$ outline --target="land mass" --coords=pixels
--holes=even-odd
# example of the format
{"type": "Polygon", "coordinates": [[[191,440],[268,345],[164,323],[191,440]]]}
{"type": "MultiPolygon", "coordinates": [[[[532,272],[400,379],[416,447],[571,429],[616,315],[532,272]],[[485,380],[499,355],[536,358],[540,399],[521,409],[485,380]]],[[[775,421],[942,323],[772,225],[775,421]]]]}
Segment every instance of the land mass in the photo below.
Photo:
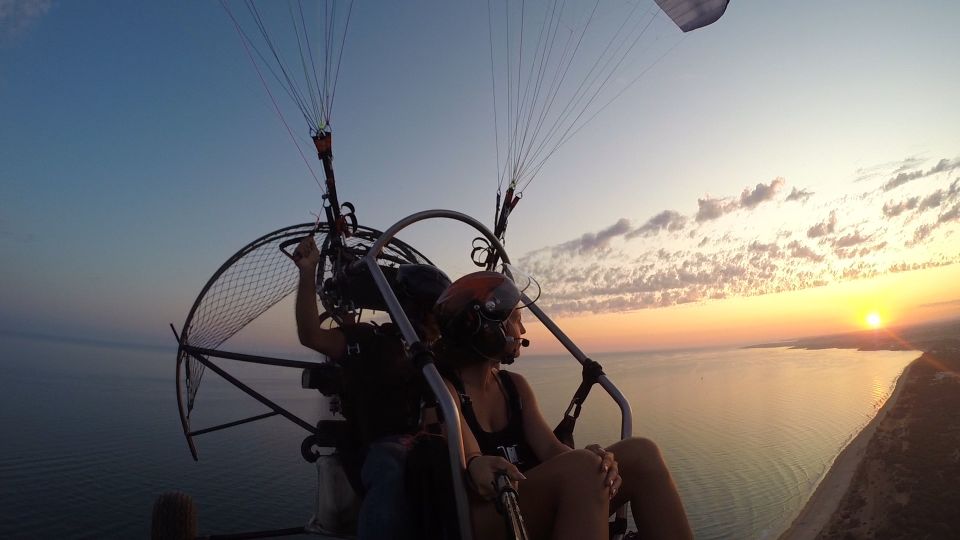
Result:
{"type": "Polygon", "coordinates": [[[770,346],[817,349],[824,348],[855,348],[863,350],[924,350],[923,354],[905,369],[888,401],[873,420],[840,454],[802,511],[781,539],[912,538],[960,538],[960,490],[955,486],[960,474],[960,320],[882,332],[863,332],[802,339],[770,346]]]}
{"type": "Polygon", "coordinates": [[[846,349],[854,349],[866,351],[887,350],[897,351],[908,350],[928,351],[933,349],[960,348],[960,319],[955,319],[912,326],[896,327],[811,337],[805,337],[784,341],[751,345],[744,348],[774,348],[785,347],[795,349],[809,349],[813,350],[833,348],[846,349]]]}

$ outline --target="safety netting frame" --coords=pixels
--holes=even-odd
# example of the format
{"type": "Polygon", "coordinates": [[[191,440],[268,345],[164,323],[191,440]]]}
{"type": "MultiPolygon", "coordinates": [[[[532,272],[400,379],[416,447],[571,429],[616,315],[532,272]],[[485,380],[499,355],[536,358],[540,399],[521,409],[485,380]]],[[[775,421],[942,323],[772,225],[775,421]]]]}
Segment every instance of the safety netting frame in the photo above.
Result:
{"type": "MultiPolygon", "coordinates": [[[[210,360],[216,358],[301,369],[315,366],[319,363],[251,355],[223,350],[222,345],[256,319],[296,290],[299,271],[290,258],[289,247],[312,234],[325,257],[318,268],[317,285],[319,294],[325,282],[341,270],[334,261],[348,262],[361,259],[381,235],[380,231],[364,226],[351,227],[350,235],[343,240],[339,253],[329,253],[329,227],[327,223],[305,223],[279,229],[254,240],[239,250],[222,265],[205,284],[192,306],[177,338],[178,346],[176,365],[176,392],[182,427],[193,458],[199,459],[193,438],[198,435],[278,415],[283,416],[311,433],[315,433],[316,427],[260,394],[210,360]],[[191,416],[203,375],[208,368],[270,409],[268,413],[198,430],[191,429],[191,416]]],[[[378,263],[388,267],[403,264],[433,264],[423,254],[401,240],[393,238],[377,256],[378,263]]]]}

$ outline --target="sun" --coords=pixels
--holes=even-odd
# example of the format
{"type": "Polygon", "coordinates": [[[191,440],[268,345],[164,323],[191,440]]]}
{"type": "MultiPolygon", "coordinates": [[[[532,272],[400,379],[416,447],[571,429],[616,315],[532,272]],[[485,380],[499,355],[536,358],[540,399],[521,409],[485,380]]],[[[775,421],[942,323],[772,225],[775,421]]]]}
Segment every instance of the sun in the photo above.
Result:
{"type": "Polygon", "coordinates": [[[869,327],[874,328],[880,328],[882,325],[882,320],[879,314],[875,312],[870,312],[866,317],[866,322],[869,327]]]}

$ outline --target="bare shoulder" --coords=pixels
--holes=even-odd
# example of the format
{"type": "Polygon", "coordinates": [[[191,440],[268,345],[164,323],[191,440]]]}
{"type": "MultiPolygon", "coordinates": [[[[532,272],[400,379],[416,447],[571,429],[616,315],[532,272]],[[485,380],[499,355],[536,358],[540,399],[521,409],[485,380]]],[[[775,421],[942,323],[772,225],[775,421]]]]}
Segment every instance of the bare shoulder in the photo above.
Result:
{"type": "Polygon", "coordinates": [[[506,371],[516,387],[519,394],[526,399],[533,398],[534,394],[532,388],[524,376],[514,371],[506,371]]]}
{"type": "Polygon", "coordinates": [[[445,377],[443,377],[443,381],[448,391],[453,397],[457,398],[459,395],[459,393],[451,381],[445,377]]]}

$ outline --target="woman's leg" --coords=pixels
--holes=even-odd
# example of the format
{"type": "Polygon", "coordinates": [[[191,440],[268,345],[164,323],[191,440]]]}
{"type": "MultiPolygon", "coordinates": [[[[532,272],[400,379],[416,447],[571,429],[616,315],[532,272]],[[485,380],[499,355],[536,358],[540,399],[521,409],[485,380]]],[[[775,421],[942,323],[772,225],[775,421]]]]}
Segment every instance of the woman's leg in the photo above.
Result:
{"type": "MultiPolygon", "coordinates": [[[[519,503],[528,532],[533,539],[601,540],[608,537],[609,492],[603,484],[604,475],[600,470],[600,459],[593,453],[583,450],[575,450],[557,456],[525,473],[527,480],[519,482],[518,493],[519,503]]],[[[472,514],[475,537],[480,540],[504,538],[504,522],[492,503],[484,501],[474,501],[472,514]]]]}
{"type": "Polygon", "coordinates": [[[631,438],[613,444],[606,449],[614,453],[622,480],[622,486],[609,506],[612,510],[627,502],[631,503],[633,515],[641,537],[645,539],[689,539],[693,537],[688,520],[676,487],[656,444],[648,439],[638,438],[631,438]]]}

